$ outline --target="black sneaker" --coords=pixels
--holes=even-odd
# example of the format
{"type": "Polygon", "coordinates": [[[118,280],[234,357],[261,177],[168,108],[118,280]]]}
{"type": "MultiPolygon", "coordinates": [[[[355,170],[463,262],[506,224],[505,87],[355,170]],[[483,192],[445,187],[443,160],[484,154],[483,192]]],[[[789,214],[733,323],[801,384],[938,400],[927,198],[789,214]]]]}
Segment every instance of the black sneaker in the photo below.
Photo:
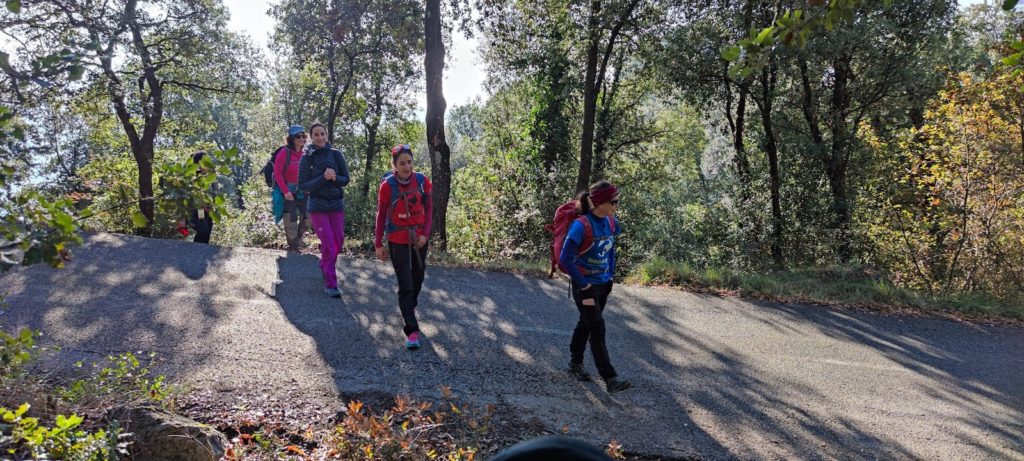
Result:
{"type": "Polygon", "coordinates": [[[583,364],[576,364],[570,362],[568,370],[571,375],[575,377],[578,381],[587,382],[592,381],[591,375],[586,371],[583,364]]]}
{"type": "Polygon", "coordinates": [[[618,377],[614,377],[606,380],[606,388],[609,393],[614,393],[626,390],[631,387],[631,383],[625,380],[618,377]]]}

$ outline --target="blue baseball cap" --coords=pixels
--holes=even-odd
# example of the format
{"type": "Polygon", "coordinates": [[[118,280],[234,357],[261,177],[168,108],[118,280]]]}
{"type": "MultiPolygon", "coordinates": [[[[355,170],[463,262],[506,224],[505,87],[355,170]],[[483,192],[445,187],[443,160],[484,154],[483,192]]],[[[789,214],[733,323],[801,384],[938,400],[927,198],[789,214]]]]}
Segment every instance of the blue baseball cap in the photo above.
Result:
{"type": "Polygon", "coordinates": [[[288,136],[292,136],[296,135],[305,131],[303,127],[299,125],[293,125],[288,128],[288,136]]]}

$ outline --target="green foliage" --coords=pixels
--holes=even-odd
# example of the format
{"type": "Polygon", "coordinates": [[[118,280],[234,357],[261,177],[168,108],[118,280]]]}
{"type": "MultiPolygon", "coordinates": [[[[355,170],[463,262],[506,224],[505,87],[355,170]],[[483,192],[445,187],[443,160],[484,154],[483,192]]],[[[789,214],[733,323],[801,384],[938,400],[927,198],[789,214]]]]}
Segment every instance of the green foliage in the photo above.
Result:
{"type": "Polygon", "coordinates": [[[691,290],[743,296],[776,301],[879,308],[896,310],[909,308],[927,313],[960,317],[976,317],[997,316],[1024,319],[1024,300],[1019,296],[1001,298],[979,292],[929,296],[914,290],[900,287],[892,280],[876,270],[857,267],[823,267],[766,272],[743,272],[721,267],[692,264],[686,261],[676,262],[655,258],[635,268],[626,278],[627,282],[649,285],[671,285],[691,290]]]}
{"type": "MultiPolygon", "coordinates": [[[[4,272],[16,265],[45,262],[54,267],[63,267],[64,262],[70,257],[70,245],[81,244],[81,238],[77,234],[78,228],[72,203],[68,200],[50,201],[37,192],[30,191],[12,196],[8,188],[8,180],[15,172],[14,166],[5,159],[0,159],[0,272],[4,272]]],[[[0,105],[0,142],[23,138],[23,132],[18,128],[13,126],[13,112],[0,105]]]]}
{"type": "MultiPolygon", "coordinates": [[[[157,164],[154,169],[157,185],[154,202],[156,212],[153,230],[155,236],[171,237],[179,219],[185,219],[193,209],[208,208],[212,218],[218,223],[227,217],[229,206],[219,182],[223,179],[231,177],[233,168],[237,168],[242,161],[237,148],[225,150],[209,152],[199,164],[192,162],[190,150],[175,150],[173,154],[159,156],[166,161],[157,164]]],[[[140,212],[132,207],[138,201],[137,174],[134,162],[127,153],[119,155],[96,157],[81,169],[83,180],[91,189],[90,199],[95,212],[89,214],[86,223],[91,227],[108,231],[128,233],[151,224],[140,212]]]]}
{"type": "MultiPolygon", "coordinates": [[[[128,352],[106,358],[107,364],[103,366],[95,362],[91,366],[91,370],[85,378],[76,380],[66,386],[61,386],[56,389],[56,395],[63,400],[72,403],[87,403],[104,405],[114,402],[145,401],[167,406],[173,403],[174,389],[168,385],[162,375],[152,376],[150,369],[141,363],[133,353],[128,352]]],[[[154,360],[155,354],[150,352],[149,357],[151,365],[154,360]]],[[[85,366],[80,362],[75,365],[79,367],[85,366]]]]}
{"type": "MultiPolygon", "coordinates": [[[[761,70],[768,62],[767,55],[777,43],[802,49],[813,36],[853,23],[859,14],[866,15],[875,7],[874,2],[863,0],[810,0],[810,10],[787,10],[775,19],[773,24],[761,29],[751,28],[749,36],[732,45],[722,47],[720,54],[723,59],[731,63],[729,67],[729,76],[733,78],[747,78],[761,70]]],[[[1012,47],[1014,51],[1002,59],[1002,63],[1013,68],[1014,75],[1020,75],[1024,70],[1024,62],[1022,52],[1024,45],[1020,48],[1012,47]]],[[[1017,5],[1019,0],[1004,0],[1001,7],[1005,11],[1012,11],[1017,5]]],[[[892,0],[883,0],[882,4],[887,8],[893,4],[892,0]]]]}
{"type": "MultiPolygon", "coordinates": [[[[733,78],[745,79],[760,71],[768,63],[768,53],[779,43],[800,48],[804,47],[812,35],[822,30],[830,32],[839,25],[853,22],[856,12],[870,2],[863,0],[836,0],[830,1],[819,0],[810,2],[810,10],[788,10],[775,19],[774,23],[764,28],[751,28],[749,36],[741,40],[735,45],[723,47],[721,51],[721,57],[732,64],[729,68],[729,76],[733,78]]],[[[888,6],[892,0],[886,0],[882,3],[888,6]]]]}
{"type": "Polygon", "coordinates": [[[108,428],[89,431],[81,428],[83,417],[73,414],[69,416],[57,415],[52,427],[42,424],[38,418],[30,417],[26,415],[30,407],[27,403],[14,410],[0,407],[0,416],[3,422],[0,426],[0,448],[8,455],[18,459],[58,459],[72,461],[103,461],[120,459],[118,456],[128,454],[124,443],[119,442],[120,429],[116,422],[108,428]]]}
{"type": "Polygon", "coordinates": [[[282,228],[274,223],[268,190],[262,181],[251,181],[241,186],[243,199],[246,204],[246,208],[242,210],[232,210],[218,225],[215,235],[216,241],[222,245],[234,246],[279,247],[284,244],[284,233],[282,228]]]}
{"type": "Polygon", "coordinates": [[[978,292],[1011,299],[1024,292],[1024,233],[1020,226],[1024,211],[1024,173],[1020,160],[1024,114],[1024,78],[1005,68],[978,79],[965,73],[952,79],[931,107],[922,128],[904,130],[891,142],[871,141],[880,160],[880,177],[864,198],[869,211],[862,218],[875,249],[873,258],[893,272],[893,277],[902,285],[919,289],[934,295],[968,294],[978,292]]]}
{"type": "Polygon", "coordinates": [[[159,197],[156,201],[157,214],[169,217],[183,217],[188,215],[192,209],[206,208],[215,222],[222,221],[227,209],[225,197],[217,191],[215,186],[219,177],[230,176],[233,167],[237,167],[241,162],[237,147],[221,151],[211,152],[204,156],[198,164],[189,157],[181,158],[177,161],[160,164],[155,171],[159,179],[159,197]]]}
{"type": "MultiPolygon", "coordinates": [[[[552,107],[537,82],[527,81],[510,87],[493,96],[484,106],[461,112],[458,126],[475,128],[466,130],[464,135],[456,134],[455,138],[462,149],[459,169],[453,174],[453,188],[448,217],[449,250],[473,262],[479,262],[489,259],[531,259],[546,254],[549,237],[542,227],[551,219],[557,206],[572,198],[576,162],[568,151],[553,152],[549,144],[560,130],[546,124],[552,107]],[[523,106],[532,108],[528,113],[522,110],[523,106]]],[[[553,146],[568,146],[570,139],[559,139],[553,146]]]]}
{"type": "Polygon", "coordinates": [[[20,367],[31,360],[35,351],[35,337],[39,334],[28,329],[21,329],[18,333],[13,335],[4,331],[0,331],[0,371],[0,375],[6,375],[15,373],[20,367]]]}
{"type": "Polygon", "coordinates": [[[29,191],[18,195],[0,205],[0,273],[16,265],[28,265],[44,262],[54,267],[61,268],[70,257],[70,246],[81,243],[81,238],[78,234],[79,228],[76,222],[76,213],[73,203],[68,199],[49,201],[37,192],[29,191]]]}
{"type": "MultiPolygon", "coordinates": [[[[87,427],[83,425],[84,419],[73,412],[53,415],[52,425],[47,425],[38,417],[29,415],[30,403],[22,403],[17,409],[11,410],[0,405],[0,451],[5,459],[49,459],[101,461],[118,459],[127,453],[118,421],[112,422],[108,427],[87,427]]],[[[0,330],[0,386],[17,390],[12,397],[30,399],[34,398],[33,391],[38,384],[37,379],[22,371],[22,367],[36,358],[39,350],[35,344],[35,338],[38,334],[23,328],[16,336],[0,330]]],[[[166,401],[169,395],[168,388],[163,382],[163,377],[148,378],[148,370],[140,368],[133,356],[127,354],[118,358],[115,367],[101,370],[98,376],[89,380],[122,384],[102,388],[110,398],[118,399],[143,394],[156,401],[166,401]]],[[[81,392],[76,398],[81,401],[87,392],[98,393],[99,386],[79,385],[81,392]]],[[[58,391],[58,395],[70,396],[58,391]]]]}

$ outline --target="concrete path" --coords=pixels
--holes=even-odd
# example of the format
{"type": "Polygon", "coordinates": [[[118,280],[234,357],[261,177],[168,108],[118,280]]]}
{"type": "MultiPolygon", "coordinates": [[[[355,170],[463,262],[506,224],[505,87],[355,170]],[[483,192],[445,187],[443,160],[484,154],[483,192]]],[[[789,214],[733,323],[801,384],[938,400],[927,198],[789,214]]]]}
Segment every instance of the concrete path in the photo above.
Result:
{"type": "Polygon", "coordinates": [[[1,321],[6,328],[28,326],[45,332],[44,342],[63,345],[58,360],[69,362],[124,351],[155,351],[166,360],[159,371],[196,388],[224,391],[264,388],[283,396],[297,392],[327,398],[373,392],[435,398],[443,385],[471,402],[505,404],[520,408],[525,419],[536,417],[551,429],[603,445],[615,438],[629,451],[669,457],[709,459],[1024,459],[1024,329],[970,326],[941,320],[896,318],[826,308],[763,303],[698,295],[666,289],[616,286],[606,314],[613,363],[635,388],[612,396],[595,383],[577,383],[565,374],[569,336],[577,315],[566,295],[566,282],[462,269],[430,268],[418,312],[426,339],[419,352],[404,351],[391,265],[369,260],[343,259],[338,262],[344,297],[336,301],[323,296],[316,257],[269,250],[220,247],[106,234],[91,235],[65,271],[35,266],[0,276],[0,291],[10,292],[1,321]]]}

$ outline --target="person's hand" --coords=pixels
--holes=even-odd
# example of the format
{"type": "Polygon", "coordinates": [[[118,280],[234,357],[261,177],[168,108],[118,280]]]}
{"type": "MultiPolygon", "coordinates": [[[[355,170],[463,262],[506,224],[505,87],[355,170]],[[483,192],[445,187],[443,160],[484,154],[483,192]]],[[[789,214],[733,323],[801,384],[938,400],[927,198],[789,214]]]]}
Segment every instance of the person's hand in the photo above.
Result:
{"type": "Polygon", "coordinates": [[[324,173],[324,176],[326,180],[330,181],[334,181],[336,178],[336,174],[335,170],[331,168],[327,168],[324,173]]]}
{"type": "Polygon", "coordinates": [[[284,198],[288,201],[293,201],[294,199],[294,197],[292,193],[288,192],[284,194],[284,198]]]}
{"type": "Polygon", "coordinates": [[[427,241],[427,237],[422,235],[419,235],[417,239],[416,244],[416,248],[422,248],[426,245],[427,241]]]}
{"type": "Polygon", "coordinates": [[[388,260],[387,259],[387,251],[385,247],[381,246],[382,247],[377,247],[375,250],[376,256],[379,260],[384,261],[388,260]]]}

